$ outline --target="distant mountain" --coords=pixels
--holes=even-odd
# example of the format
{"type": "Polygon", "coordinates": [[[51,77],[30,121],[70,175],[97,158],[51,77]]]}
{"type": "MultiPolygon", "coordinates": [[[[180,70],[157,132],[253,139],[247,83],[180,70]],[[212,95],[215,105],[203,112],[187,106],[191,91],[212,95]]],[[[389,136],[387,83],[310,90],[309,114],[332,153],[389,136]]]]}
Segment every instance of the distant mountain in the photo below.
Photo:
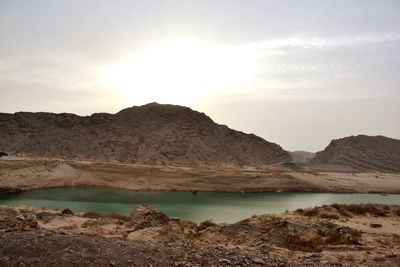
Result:
{"type": "Polygon", "coordinates": [[[278,145],[269,142],[257,136],[233,130],[224,125],[217,124],[204,114],[185,107],[152,103],[142,106],[136,106],[125,109],[115,114],[100,113],[85,117],[64,113],[60,114],[19,112],[14,114],[8,114],[0,113],[0,150],[9,153],[21,153],[29,156],[52,157],[59,157],[72,159],[129,162],[130,163],[163,165],[168,164],[186,165],[195,164],[261,165],[273,164],[289,160],[291,156],[278,145]]]}
{"type": "Polygon", "coordinates": [[[322,151],[317,153],[311,163],[334,164],[338,164],[350,166],[356,169],[369,171],[372,170],[398,172],[400,172],[400,140],[398,140],[382,136],[372,136],[361,135],[357,136],[352,136],[334,140],[322,151]]]}
{"type": "Polygon", "coordinates": [[[315,157],[316,153],[309,152],[303,151],[292,151],[294,152],[289,152],[292,158],[292,161],[296,163],[308,163],[315,157]]]}

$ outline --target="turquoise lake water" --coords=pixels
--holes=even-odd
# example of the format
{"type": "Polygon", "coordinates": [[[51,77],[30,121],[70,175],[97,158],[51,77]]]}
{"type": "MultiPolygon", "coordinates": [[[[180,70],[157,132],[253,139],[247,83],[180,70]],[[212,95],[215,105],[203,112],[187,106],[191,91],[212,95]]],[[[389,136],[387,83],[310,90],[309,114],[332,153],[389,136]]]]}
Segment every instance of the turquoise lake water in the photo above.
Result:
{"type": "Polygon", "coordinates": [[[147,204],[166,213],[172,217],[180,217],[198,222],[208,219],[212,219],[216,222],[232,223],[256,214],[277,213],[303,208],[335,203],[344,204],[372,203],[383,204],[400,204],[400,194],[394,194],[383,195],[377,194],[317,193],[233,193],[211,192],[199,192],[195,194],[188,192],[138,192],[125,190],[92,188],[75,188],[57,188],[34,190],[21,193],[0,196],[0,205],[14,206],[19,205],[27,205],[37,207],[45,207],[62,209],[69,208],[76,212],[89,211],[94,211],[104,215],[114,212],[122,214],[128,214],[142,204],[147,204]]]}

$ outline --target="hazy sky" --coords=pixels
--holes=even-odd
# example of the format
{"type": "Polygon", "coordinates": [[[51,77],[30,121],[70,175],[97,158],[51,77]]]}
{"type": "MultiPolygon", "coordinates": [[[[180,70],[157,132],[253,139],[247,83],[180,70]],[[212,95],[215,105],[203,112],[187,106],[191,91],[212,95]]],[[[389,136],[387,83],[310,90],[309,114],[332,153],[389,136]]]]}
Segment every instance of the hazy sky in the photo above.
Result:
{"type": "Polygon", "coordinates": [[[321,151],[332,139],[356,134],[383,135],[400,139],[400,0],[394,0],[301,0],[273,0],[151,1],[62,1],[46,0],[36,1],[0,0],[0,112],[33,111],[68,112],[85,115],[97,112],[116,112],[126,107],[155,101],[184,105],[206,113],[217,122],[248,133],[254,133],[289,150],[321,151]]]}

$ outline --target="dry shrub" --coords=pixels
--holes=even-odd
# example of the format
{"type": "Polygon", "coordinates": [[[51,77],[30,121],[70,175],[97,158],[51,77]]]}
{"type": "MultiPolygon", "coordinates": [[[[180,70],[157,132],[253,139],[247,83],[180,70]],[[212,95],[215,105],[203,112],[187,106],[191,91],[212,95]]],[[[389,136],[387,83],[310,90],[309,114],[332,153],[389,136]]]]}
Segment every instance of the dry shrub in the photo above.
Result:
{"type": "Polygon", "coordinates": [[[67,208],[62,210],[62,215],[74,215],[73,211],[71,209],[67,208]]]}
{"type": "Polygon", "coordinates": [[[211,220],[206,220],[204,221],[199,224],[198,231],[201,231],[206,229],[210,227],[212,227],[218,225],[211,220]]]}
{"type": "Polygon", "coordinates": [[[297,210],[296,208],[295,213],[302,214],[303,214],[304,210],[305,209],[300,208],[298,209],[297,210]]]}
{"type": "Polygon", "coordinates": [[[126,217],[128,216],[122,215],[114,212],[109,214],[106,217],[113,219],[119,220],[126,221],[130,218],[126,217]]]}
{"type": "Polygon", "coordinates": [[[326,225],[324,226],[328,228],[319,228],[317,231],[318,235],[319,235],[324,238],[326,244],[332,244],[337,245],[341,244],[354,245],[360,245],[361,236],[361,232],[358,231],[358,230],[347,227],[339,227],[334,224],[330,224],[332,225],[326,225]]]}
{"type": "Polygon", "coordinates": [[[303,215],[305,216],[312,217],[318,216],[318,212],[319,213],[317,208],[313,208],[311,209],[307,209],[303,211],[303,215]]]}
{"type": "Polygon", "coordinates": [[[322,238],[320,235],[314,235],[305,240],[308,244],[306,244],[310,247],[314,247],[313,248],[324,243],[323,239],[322,238]]]}
{"type": "Polygon", "coordinates": [[[182,231],[182,238],[186,240],[192,240],[198,238],[200,235],[201,234],[192,230],[188,230],[190,231],[182,231]]]}
{"type": "Polygon", "coordinates": [[[337,219],[335,220],[339,219],[339,215],[331,213],[329,213],[323,212],[319,214],[320,219],[321,218],[330,219],[337,219]]]}
{"type": "Polygon", "coordinates": [[[371,215],[377,216],[384,217],[388,215],[388,211],[383,210],[380,206],[372,204],[359,205],[353,204],[349,204],[351,205],[346,205],[347,210],[354,214],[361,215],[365,216],[367,213],[371,215]]]}
{"type": "Polygon", "coordinates": [[[338,242],[341,238],[342,235],[337,231],[335,230],[331,230],[326,233],[327,238],[327,242],[330,243],[334,243],[338,242]]]}
{"type": "Polygon", "coordinates": [[[84,213],[81,217],[93,219],[97,219],[102,217],[101,215],[95,212],[88,212],[84,213]]]}
{"type": "Polygon", "coordinates": [[[351,218],[354,216],[366,216],[368,215],[378,217],[386,217],[390,215],[395,216],[400,216],[400,206],[392,206],[377,204],[338,204],[336,203],[329,206],[323,205],[322,207],[318,207],[305,209],[298,209],[294,212],[303,216],[313,217],[317,217],[329,219],[339,219],[342,215],[342,217],[351,218]]]}
{"type": "Polygon", "coordinates": [[[395,215],[400,216],[400,208],[398,208],[393,211],[395,215]]]}
{"type": "Polygon", "coordinates": [[[334,204],[331,205],[331,206],[336,209],[338,213],[342,216],[351,218],[352,217],[351,213],[349,213],[344,205],[340,205],[336,203],[334,204]]]}

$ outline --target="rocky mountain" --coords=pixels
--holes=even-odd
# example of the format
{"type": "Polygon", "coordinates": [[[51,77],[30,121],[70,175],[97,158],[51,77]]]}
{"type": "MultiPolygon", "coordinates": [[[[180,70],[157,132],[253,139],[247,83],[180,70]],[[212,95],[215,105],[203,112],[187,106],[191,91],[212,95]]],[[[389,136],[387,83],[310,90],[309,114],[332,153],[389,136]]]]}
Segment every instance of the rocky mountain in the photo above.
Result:
{"type": "Polygon", "coordinates": [[[0,113],[0,150],[10,154],[20,153],[29,156],[52,157],[85,160],[115,161],[130,163],[163,165],[167,164],[188,165],[194,164],[263,165],[278,163],[290,159],[290,155],[279,146],[252,134],[247,134],[233,130],[224,125],[217,124],[203,113],[198,112],[186,107],[153,103],[142,106],[136,106],[125,109],[115,114],[99,113],[84,117],[65,113],[61,114],[20,112],[13,114],[0,113]]]}
{"type": "Polygon", "coordinates": [[[359,170],[374,170],[383,171],[400,172],[400,140],[398,140],[382,136],[374,136],[358,135],[335,140],[332,140],[330,144],[322,151],[317,153],[315,157],[312,161],[314,163],[347,165],[359,170]]]}

